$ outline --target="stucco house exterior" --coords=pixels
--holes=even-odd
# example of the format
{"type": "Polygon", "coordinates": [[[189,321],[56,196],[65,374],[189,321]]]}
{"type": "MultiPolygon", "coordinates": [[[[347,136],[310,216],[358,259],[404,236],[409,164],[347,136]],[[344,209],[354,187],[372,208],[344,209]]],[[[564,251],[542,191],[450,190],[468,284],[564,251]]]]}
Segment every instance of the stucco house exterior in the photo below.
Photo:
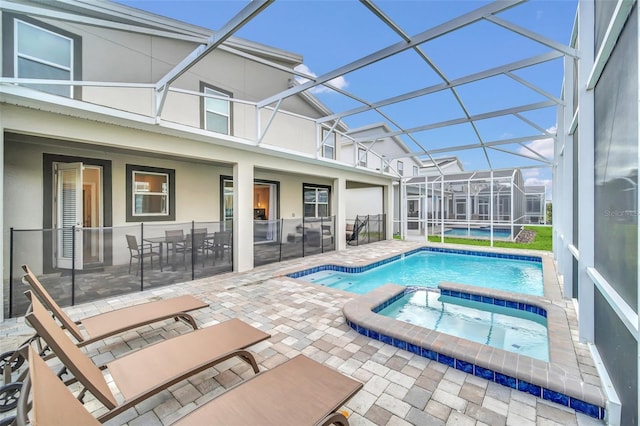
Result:
{"type": "MultiPolygon", "coordinates": [[[[394,174],[372,168],[353,167],[334,140],[347,129],[340,123],[316,124],[313,119],[328,112],[316,98],[305,92],[286,98],[281,104],[258,107],[257,102],[296,84],[293,68],[304,60],[300,55],[232,37],[219,40],[221,34],[111,2],[90,6],[83,2],[53,3],[2,2],[2,78],[0,86],[0,139],[3,149],[2,171],[3,249],[2,268],[5,285],[21,262],[27,262],[36,273],[102,268],[130,261],[124,236],[146,224],[146,236],[177,224],[212,223],[233,230],[233,270],[241,271],[254,268],[254,219],[273,220],[331,217],[332,233],[344,235],[348,186],[377,188],[384,213],[392,203],[394,174]],[[23,235],[13,254],[13,272],[9,268],[12,230],[35,230],[23,235]],[[69,227],[85,230],[74,236],[69,227]],[[52,85],[42,79],[55,80],[52,85]]],[[[337,250],[345,245],[344,239],[331,239],[337,250]]]]}

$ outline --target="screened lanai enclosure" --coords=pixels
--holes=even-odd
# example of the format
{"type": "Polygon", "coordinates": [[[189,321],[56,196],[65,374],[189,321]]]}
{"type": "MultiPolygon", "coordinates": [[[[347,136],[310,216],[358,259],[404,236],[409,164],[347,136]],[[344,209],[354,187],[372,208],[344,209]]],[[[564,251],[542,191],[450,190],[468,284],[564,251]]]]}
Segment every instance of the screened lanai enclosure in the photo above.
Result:
{"type": "Polygon", "coordinates": [[[520,169],[467,172],[443,175],[414,177],[404,180],[399,187],[399,204],[396,209],[396,218],[397,230],[403,237],[436,235],[442,237],[457,237],[487,239],[514,240],[527,221],[525,185],[520,169]]]}

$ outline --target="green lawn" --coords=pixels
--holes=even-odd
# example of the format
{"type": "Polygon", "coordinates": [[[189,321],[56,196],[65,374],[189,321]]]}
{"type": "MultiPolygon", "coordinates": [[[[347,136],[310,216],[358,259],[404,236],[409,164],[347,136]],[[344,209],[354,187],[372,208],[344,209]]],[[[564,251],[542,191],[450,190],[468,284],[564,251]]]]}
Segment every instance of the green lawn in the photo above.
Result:
{"type": "MultiPolygon", "coordinates": [[[[499,241],[494,241],[494,247],[500,247],[518,249],[528,249],[552,251],[552,227],[548,226],[525,226],[525,230],[531,230],[536,232],[536,235],[534,239],[531,243],[519,243],[499,241]]],[[[445,237],[445,243],[484,246],[490,246],[490,242],[487,240],[468,239],[445,237]]],[[[440,236],[429,236],[428,239],[431,242],[440,242],[440,236]]]]}

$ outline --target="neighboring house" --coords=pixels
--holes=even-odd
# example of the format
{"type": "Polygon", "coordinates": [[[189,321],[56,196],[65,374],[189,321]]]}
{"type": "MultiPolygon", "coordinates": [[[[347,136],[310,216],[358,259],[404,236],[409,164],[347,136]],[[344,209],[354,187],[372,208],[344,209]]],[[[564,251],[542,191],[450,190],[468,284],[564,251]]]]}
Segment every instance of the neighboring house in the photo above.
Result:
{"type": "MultiPolygon", "coordinates": [[[[99,230],[80,241],[69,232],[37,232],[29,239],[28,262],[36,272],[106,266],[123,260],[124,232],[139,229],[141,223],[163,226],[194,221],[233,223],[234,271],[253,268],[253,219],[271,219],[334,216],[338,235],[344,235],[346,189],[352,184],[377,188],[382,197],[391,199],[393,176],[339,161],[334,135],[329,136],[313,119],[325,115],[328,109],[308,93],[288,97],[277,107],[258,108],[256,102],[287,89],[295,79],[291,70],[302,62],[302,56],[234,37],[199,57],[196,51],[211,41],[212,31],[114,3],[100,2],[98,6],[75,1],[54,3],[2,1],[2,79],[0,83],[0,132],[3,149],[3,277],[8,279],[9,229],[51,230],[78,226],[99,230]],[[72,244],[78,247],[75,260],[69,255],[72,244]],[[53,79],[58,82],[50,85],[40,79],[53,79]]],[[[338,249],[345,246],[343,239],[336,239],[338,249]]],[[[334,131],[346,130],[338,123],[334,131]]]]}
{"type": "Polygon", "coordinates": [[[464,168],[461,161],[456,156],[449,157],[433,158],[432,160],[424,161],[422,166],[419,171],[419,176],[436,176],[442,174],[453,174],[463,172],[464,168]]]}
{"type": "Polygon", "coordinates": [[[542,224],[546,223],[546,214],[545,210],[546,206],[546,187],[543,185],[533,185],[529,186],[525,186],[526,207],[525,211],[526,215],[525,222],[532,224],[542,224]]]}
{"type": "Polygon", "coordinates": [[[392,132],[386,123],[375,123],[370,125],[349,130],[342,138],[341,142],[340,159],[346,162],[356,162],[359,167],[373,169],[380,172],[394,174],[400,177],[413,176],[415,171],[422,167],[422,162],[415,156],[411,155],[411,151],[398,136],[386,136],[392,132]]]}
{"type": "MultiPolygon", "coordinates": [[[[406,176],[416,176],[423,163],[415,156],[410,155],[410,150],[398,136],[385,136],[392,131],[385,123],[376,123],[371,125],[365,126],[350,130],[342,137],[340,147],[340,157],[344,162],[355,161],[358,167],[372,169],[380,173],[389,174],[400,179],[406,176]]],[[[347,219],[351,221],[357,216],[380,214],[384,213],[384,201],[382,188],[354,183],[347,188],[348,197],[347,206],[347,219]]],[[[399,186],[395,184],[393,195],[393,218],[399,218],[401,196],[399,190],[399,186]]]]}

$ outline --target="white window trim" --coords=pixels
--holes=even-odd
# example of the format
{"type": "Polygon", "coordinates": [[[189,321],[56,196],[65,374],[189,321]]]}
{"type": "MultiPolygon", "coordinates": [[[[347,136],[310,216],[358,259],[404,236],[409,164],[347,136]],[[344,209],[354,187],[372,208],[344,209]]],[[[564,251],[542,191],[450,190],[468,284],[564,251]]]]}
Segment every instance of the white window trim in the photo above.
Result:
{"type": "Polygon", "coordinates": [[[358,150],[358,165],[362,167],[367,167],[367,151],[363,148],[359,147],[358,150]]]}
{"type": "Polygon", "coordinates": [[[335,159],[336,134],[325,129],[323,129],[322,134],[322,140],[326,142],[324,142],[322,148],[322,156],[325,158],[335,159]],[[332,153],[331,156],[327,155],[327,149],[330,148],[332,153]],[[328,138],[326,137],[327,133],[332,133],[328,138]]]}
{"type": "Polygon", "coordinates": [[[304,208],[303,211],[303,217],[320,217],[318,214],[318,206],[323,205],[327,205],[327,212],[330,217],[330,212],[329,210],[330,206],[330,202],[331,192],[329,188],[309,185],[305,185],[302,192],[311,191],[311,190],[315,191],[315,202],[313,203],[305,202],[303,193],[303,202],[304,206],[314,204],[314,216],[304,216],[304,208]],[[321,191],[327,191],[328,195],[326,203],[319,201],[318,193],[321,191]]]}
{"type": "Polygon", "coordinates": [[[169,189],[171,184],[170,179],[170,175],[167,173],[149,172],[141,170],[133,170],[131,179],[132,189],[131,187],[132,201],[132,211],[131,213],[133,217],[146,216],[170,216],[170,193],[169,189]],[[166,197],[165,208],[166,206],[166,212],[162,213],[154,213],[148,212],[136,213],[136,195],[140,194],[145,195],[158,195],[166,197]],[[166,178],[167,187],[165,192],[151,192],[147,190],[139,190],[137,184],[143,182],[136,182],[136,174],[155,175],[167,177],[166,178]]]}
{"type": "MultiPolygon", "coordinates": [[[[206,100],[207,98],[206,96],[204,99],[204,124],[205,130],[214,131],[214,130],[209,129],[208,125],[207,116],[207,112],[221,116],[226,117],[227,125],[227,134],[231,135],[231,104],[230,100],[225,100],[228,104],[228,113],[225,114],[220,112],[208,109],[206,100]]],[[[213,88],[205,86],[204,89],[204,93],[207,95],[213,95],[220,98],[225,98],[230,99],[229,95],[213,88]]]]}

